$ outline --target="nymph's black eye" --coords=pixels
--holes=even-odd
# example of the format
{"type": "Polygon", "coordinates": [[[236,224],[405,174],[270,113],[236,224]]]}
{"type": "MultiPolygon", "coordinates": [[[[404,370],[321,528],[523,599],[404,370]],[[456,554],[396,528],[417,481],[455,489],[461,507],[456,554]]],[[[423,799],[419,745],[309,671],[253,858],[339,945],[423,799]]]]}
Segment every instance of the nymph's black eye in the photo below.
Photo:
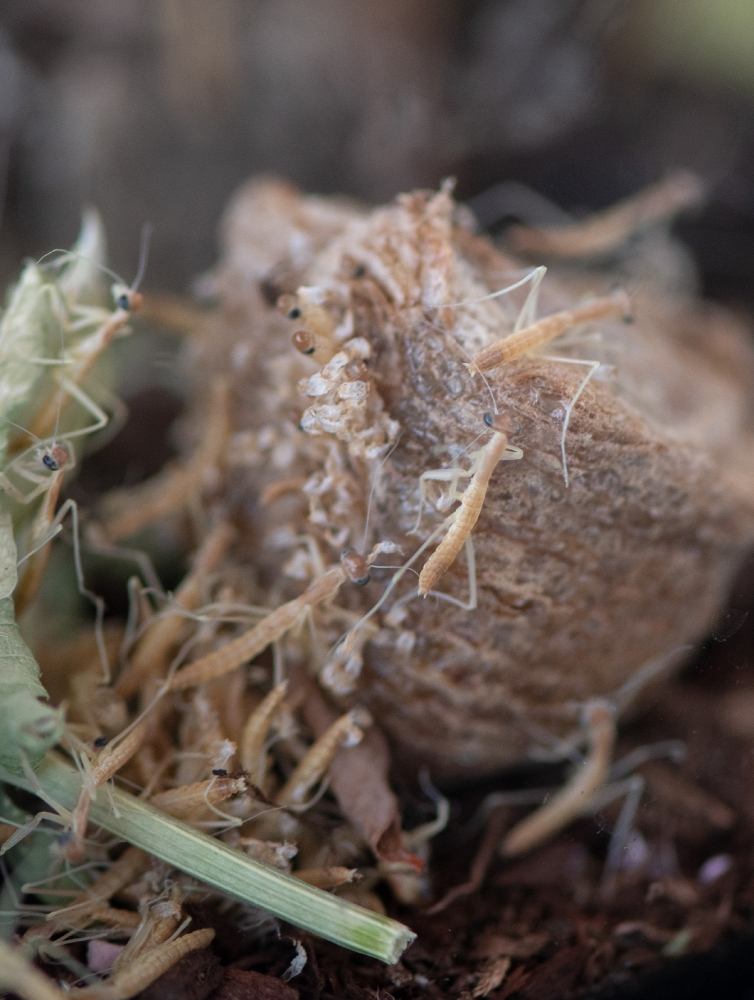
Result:
{"type": "Polygon", "coordinates": [[[126,293],[122,293],[116,300],[116,304],[118,308],[125,310],[130,310],[130,296],[126,293]]]}
{"type": "Polygon", "coordinates": [[[108,741],[108,738],[104,736],[99,736],[94,739],[93,744],[94,748],[101,748],[107,745],[108,741]]]}
{"type": "Polygon", "coordinates": [[[300,318],[302,314],[300,308],[295,307],[289,311],[286,318],[292,319],[296,319],[300,318]]]}
{"type": "Polygon", "coordinates": [[[51,454],[48,453],[43,455],[42,460],[43,464],[51,471],[59,471],[59,463],[55,460],[51,454]]]}
{"type": "Polygon", "coordinates": [[[212,775],[224,777],[228,774],[227,770],[220,768],[216,769],[212,769],[212,775]]]}
{"type": "Polygon", "coordinates": [[[366,272],[366,268],[362,265],[359,265],[354,268],[352,275],[353,279],[359,279],[365,276],[366,272]]]}

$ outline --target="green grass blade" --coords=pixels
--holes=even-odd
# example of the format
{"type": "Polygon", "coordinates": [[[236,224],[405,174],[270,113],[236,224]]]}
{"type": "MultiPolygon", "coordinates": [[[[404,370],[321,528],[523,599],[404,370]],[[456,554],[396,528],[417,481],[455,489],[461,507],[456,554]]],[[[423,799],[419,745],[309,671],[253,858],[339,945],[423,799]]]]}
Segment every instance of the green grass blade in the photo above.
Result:
{"type": "MultiPolygon", "coordinates": [[[[345,901],[253,860],[219,841],[209,837],[118,788],[113,793],[119,816],[115,816],[102,789],[91,808],[91,821],[115,835],[216,888],[270,912],[280,918],[337,944],[391,964],[396,962],[416,936],[410,929],[396,921],[345,901]]],[[[43,791],[69,810],[75,806],[81,785],[80,775],[58,754],[50,751],[37,769],[37,776],[43,791]]],[[[0,780],[33,791],[29,781],[0,767],[0,780]]]]}

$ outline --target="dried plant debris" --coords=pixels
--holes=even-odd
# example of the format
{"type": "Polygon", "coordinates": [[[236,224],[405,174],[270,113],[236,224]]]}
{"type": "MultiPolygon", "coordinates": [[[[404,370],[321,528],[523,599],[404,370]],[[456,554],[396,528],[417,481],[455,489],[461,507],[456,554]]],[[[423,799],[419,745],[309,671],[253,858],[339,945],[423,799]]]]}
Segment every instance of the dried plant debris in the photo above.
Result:
{"type": "MultiPolygon", "coordinates": [[[[696,744],[686,734],[700,702],[666,687],[691,647],[708,633],[754,530],[754,447],[751,400],[754,360],[743,326],[727,313],[629,286],[616,291],[604,274],[571,271],[553,275],[498,252],[453,202],[450,187],[404,195],[378,210],[305,195],[266,177],[248,183],[225,214],[223,258],[202,284],[218,305],[194,316],[186,357],[203,374],[194,412],[183,424],[184,458],[145,484],[105,497],[92,513],[87,538],[102,549],[145,543],[165,528],[185,539],[192,566],[174,595],[133,579],[128,623],[40,650],[45,682],[67,709],[62,750],[5,768],[3,778],[44,798],[53,813],[8,800],[0,817],[7,862],[5,936],[18,935],[8,973],[21,985],[35,956],[79,992],[111,998],[190,986],[197,995],[340,995],[364,988],[420,995],[555,997],[620,978],[627,970],[705,948],[750,920],[752,876],[738,852],[754,822],[742,779],[717,790],[702,747],[723,746],[730,755],[749,734],[735,705],[725,700],[696,744]],[[421,938],[390,970],[361,957],[351,964],[304,934],[283,946],[279,918],[394,964],[414,934],[384,914],[398,909],[421,938]],[[675,709],[625,736],[617,731],[649,693],[675,709]],[[500,788],[490,776],[534,757],[546,772],[500,788]]],[[[42,449],[37,467],[14,465],[41,504],[29,512],[37,545],[56,527],[57,496],[42,449]]],[[[80,398],[62,382],[22,413],[21,435],[62,392],[80,398]]],[[[639,215],[626,205],[611,221],[660,216],[654,192],[639,215]]]]}

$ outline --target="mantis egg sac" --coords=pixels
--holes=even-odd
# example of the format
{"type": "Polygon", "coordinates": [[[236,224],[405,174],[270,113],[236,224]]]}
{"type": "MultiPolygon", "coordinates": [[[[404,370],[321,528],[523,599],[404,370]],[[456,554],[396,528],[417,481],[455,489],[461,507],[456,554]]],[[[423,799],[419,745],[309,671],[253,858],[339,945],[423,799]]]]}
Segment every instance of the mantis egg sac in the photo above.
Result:
{"type": "Polygon", "coordinates": [[[616,294],[604,272],[532,268],[532,261],[511,258],[474,230],[445,185],[437,192],[416,191],[374,210],[316,197],[269,178],[249,182],[231,202],[222,225],[223,254],[214,275],[221,310],[212,335],[194,343],[196,365],[228,377],[232,426],[222,504],[241,534],[234,558],[254,564],[257,575],[282,601],[293,599],[349,547],[362,560],[381,543],[363,587],[346,578],[336,596],[310,610],[310,624],[287,636],[281,655],[305,665],[340,711],[363,706],[388,737],[401,767],[428,765],[439,780],[489,774],[576,730],[582,705],[624,689],[639,699],[684,659],[678,651],[705,638],[754,531],[754,358],[744,331],[731,316],[645,280],[616,294]],[[476,356],[505,337],[560,312],[551,343],[518,351],[483,372],[472,364],[476,356]],[[451,562],[419,595],[417,575],[453,525],[453,511],[469,508],[479,506],[456,532],[451,562]],[[292,345],[293,336],[317,347],[310,355],[292,345]]]}

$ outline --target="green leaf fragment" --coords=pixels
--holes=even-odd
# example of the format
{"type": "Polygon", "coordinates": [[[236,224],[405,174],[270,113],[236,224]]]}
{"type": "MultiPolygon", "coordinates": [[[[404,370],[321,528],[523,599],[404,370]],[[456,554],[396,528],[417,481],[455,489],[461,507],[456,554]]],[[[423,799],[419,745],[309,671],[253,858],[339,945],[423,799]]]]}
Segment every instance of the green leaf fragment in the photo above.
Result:
{"type": "Polygon", "coordinates": [[[7,421],[23,423],[24,416],[40,402],[41,386],[47,383],[48,373],[38,359],[53,359],[60,356],[65,310],[64,303],[57,288],[32,261],[25,266],[17,285],[10,290],[7,308],[0,321],[0,413],[5,419],[0,422],[0,467],[5,464],[8,440],[12,427],[7,421]]]}
{"type": "Polygon", "coordinates": [[[62,736],[64,725],[62,713],[40,700],[49,698],[39,678],[40,669],[16,625],[11,594],[16,584],[16,551],[11,519],[9,513],[0,513],[0,765],[15,773],[21,774],[21,753],[25,754],[32,766],[36,767],[46,753],[62,736]]]}
{"type": "Polygon", "coordinates": [[[24,885],[46,877],[50,867],[51,859],[49,834],[32,834],[28,839],[17,845],[8,857],[12,859],[6,865],[11,870],[0,891],[0,941],[10,941],[17,927],[21,912],[17,907],[18,901],[22,898],[24,885]]]}

